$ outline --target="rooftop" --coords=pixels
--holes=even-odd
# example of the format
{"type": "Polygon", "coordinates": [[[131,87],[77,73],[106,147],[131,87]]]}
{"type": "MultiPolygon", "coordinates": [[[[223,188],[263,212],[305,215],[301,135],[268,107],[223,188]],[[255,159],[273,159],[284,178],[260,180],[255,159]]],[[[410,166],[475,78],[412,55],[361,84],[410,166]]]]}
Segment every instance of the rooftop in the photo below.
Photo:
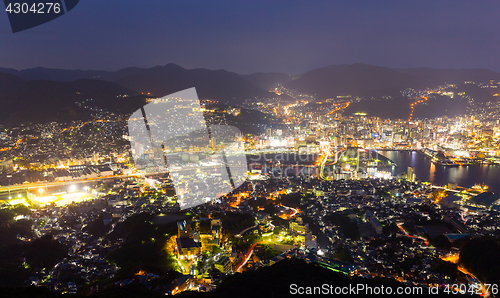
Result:
{"type": "Polygon", "coordinates": [[[484,192],[476,196],[471,199],[472,201],[478,204],[484,205],[488,207],[489,207],[494,203],[499,200],[500,200],[500,195],[492,193],[493,192],[484,192]]]}

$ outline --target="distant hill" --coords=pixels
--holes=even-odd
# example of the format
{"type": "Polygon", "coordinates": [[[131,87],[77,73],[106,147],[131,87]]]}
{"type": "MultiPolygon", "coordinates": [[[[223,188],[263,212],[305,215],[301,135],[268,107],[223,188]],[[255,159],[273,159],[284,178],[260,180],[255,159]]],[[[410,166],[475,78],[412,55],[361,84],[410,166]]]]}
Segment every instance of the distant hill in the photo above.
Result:
{"type": "Polygon", "coordinates": [[[266,73],[261,72],[248,75],[242,75],[243,78],[249,82],[267,91],[271,90],[275,87],[277,83],[285,83],[292,80],[292,76],[282,73],[266,73]]]}
{"type": "Polygon", "coordinates": [[[364,112],[371,116],[376,116],[386,118],[400,118],[407,119],[410,114],[410,103],[409,99],[401,95],[401,91],[410,88],[418,89],[433,88],[447,83],[455,84],[457,88],[447,90],[455,93],[454,98],[435,95],[424,104],[416,106],[413,116],[415,118],[431,118],[445,115],[452,116],[466,113],[468,102],[466,97],[457,96],[461,91],[473,98],[475,102],[481,103],[499,100],[493,95],[500,92],[495,88],[482,88],[473,84],[465,84],[465,80],[480,83],[485,83],[491,81],[500,82],[500,73],[485,69],[440,69],[426,68],[396,69],[360,64],[351,65],[333,65],[309,71],[284,84],[288,88],[295,89],[303,93],[314,95],[319,99],[350,95],[365,98],[360,101],[352,102],[345,111],[348,116],[358,112],[364,112]]]}
{"type": "Polygon", "coordinates": [[[199,97],[218,100],[225,103],[240,104],[244,99],[276,97],[281,98],[285,101],[294,100],[285,95],[280,96],[266,91],[277,82],[288,79],[286,74],[258,74],[243,76],[224,70],[192,69],[185,69],[173,63],[163,66],[157,66],[152,68],[144,69],[134,67],[126,68],[116,71],[75,70],[52,69],[40,67],[18,71],[14,69],[0,68],[0,73],[13,75],[24,80],[44,80],[62,82],[68,82],[83,79],[97,79],[116,83],[127,88],[146,94],[150,93],[153,96],[162,96],[192,87],[196,87],[199,97]]]}
{"type": "MultiPolygon", "coordinates": [[[[0,68],[0,109],[0,122],[7,118],[15,119],[22,109],[44,111],[44,104],[49,103],[58,105],[54,110],[46,111],[47,115],[74,115],[73,107],[58,101],[62,98],[70,99],[91,96],[102,99],[100,104],[118,110],[130,110],[126,105],[137,106],[131,98],[123,99],[120,105],[115,105],[116,101],[105,102],[104,98],[116,98],[117,94],[135,92],[136,96],[142,93],[146,96],[162,96],[195,86],[201,99],[215,99],[222,103],[235,106],[240,105],[247,99],[278,98],[282,101],[295,101],[285,94],[281,96],[268,92],[281,82],[285,87],[315,96],[318,100],[348,95],[365,99],[351,104],[345,113],[366,112],[370,115],[391,118],[408,118],[410,111],[408,98],[402,96],[400,91],[410,88],[419,89],[432,88],[448,83],[455,84],[457,88],[450,89],[456,96],[452,99],[436,95],[426,103],[415,108],[414,117],[433,117],[445,115],[451,116],[465,113],[468,104],[466,99],[470,97],[477,103],[499,100],[497,88],[485,88],[472,84],[464,84],[465,80],[480,83],[500,81],[500,73],[485,69],[445,69],[423,68],[394,69],[383,67],[357,63],[350,65],[332,65],[312,70],[294,77],[283,73],[256,73],[248,75],[241,75],[224,70],[188,69],[172,64],[145,69],[134,67],[121,69],[117,71],[75,70],[50,69],[41,67],[23,70],[0,68]],[[81,96],[75,96],[77,89],[86,90],[81,96]],[[465,92],[466,96],[457,96],[461,92],[465,92]],[[9,111],[18,111],[13,114],[9,111]]],[[[34,116],[25,111],[25,115],[34,116]]]]}
{"type": "Polygon", "coordinates": [[[23,81],[23,80],[13,75],[4,73],[0,73],[0,91],[1,93],[5,93],[10,92],[22,85],[23,81]]]}
{"type": "Polygon", "coordinates": [[[135,67],[126,68],[116,71],[83,70],[52,69],[40,67],[22,70],[18,70],[6,68],[0,68],[0,73],[6,73],[14,75],[25,80],[44,80],[66,82],[82,79],[97,79],[109,81],[115,81],[125,76],[126,76],[134,73],[142,69],[135,67]]]}
{"type": "Polygon", "coordinates": [[[441,84],[447,83],[460,85],[467,81],[472,81],[477,83],[482,82],[486,82],[490,80],[500,81],[500,73],[485,69],[447,69],[425,68],[409,68],[407,69],[393,69],[393,70],[420,78],[428,83],[441,84]]]}
{"type": "MultiPolygon", "coordinates": [[[[114,82],[124,77],[148,71],[148,69],[133,67],[126,68],[115,71],[85,70],[77,70],[55,69],[40,67],[32,68],[30,69],[18,70],[10,68],[4,68],[0,67],[0,73],[13,75],[24,80],[44,80],[66,82],[82,79],[97,79],[114,82]]],[[[260,72],[248,75],[235,75],[240,76],[247,81],[252,84],[267,91],[274,87],[276,83],[283,83],[292,79],[292,76],[282,73],[264,73],[260,72]]],[[[176,64],[170,64],[165,66],[174,68],[176,64]]],[[[184,70],[180,66],[177,70],[184,70]]],[[[157,66],[161,68],[163,66],[157,66]]]]}
{"type": "MultiPolygon", "coordinates": [[[[224,70],[192,69],[188,70],[174,64],[169,64],[165,66],[159,66],[148,69],[144,69],[133,74],[120,78],[116,83],[131,89],[157,96],[164,96],[188,88],[195,87],[200,99],[216,99],[222,102],[237,104],[242,102],[246,99],[256,98],[279,97],[245,80],[239,75],[224,70]]],[[[285,100],[289,99],[285,96],[281,97],[285,100]]]]}
{"type": "Polygon", "coordinates": [[[337,96],[350,95],[364,97],[373,97],[387,95],[395,96],[400,94],[400,91],[409,88],[419,89],[424,88],[433,88],[446,83],[459,85],[463,85],[465,81],[482,82],[487,82],[491,80],[500,81],[500,73],[495,72],[487,69],[446,69],[424,68],[394,69],[356,63],[351,65],[333,65],[309,71],[286,83],[285,86],[289,88],[295,89],[303,93],[314,94],[320,99],[329,98],[333,98],[337,96]]]}
{"type": "Polygon", "coordinates": [[[144,104],[145,98],[136,92],[113,83],[97,80],[79,80],[71,82],[58,82],[39,80],[27,81],[2,75],[0,79],[0,86],[11,83],[12,87],[4,92],[0,92],[0,123],[41,122],[55,121],[64,122],[79,119],[84,119],[90,117],[90,112],[85,109],[79,108],[75,102],[93,98],[89,105],[108,108],[112,111],[132,112],[144,104]],[[121,95],[128,95],[128,97],[118,97],[121,95]]]}
{"type": "MultiPolygon", "coordinates": [[[[358,102],[351,103],[348,108],[344,111],[344,115],[352,115],[358,112],[366,113],[370,117],[374,116],[383,118],[400,119],[408,119],[411,112],[410,105],[411,101],[407,98],[402,96],[396,96],[392,98],[385,98],[365,99],[358,102]]],[[[451,117],[458,115],[464,115],[467,111],[468,103],[466,99],[459,97],[452,98],[445,96],[435,95],[423,104],[417,105],[413,113],[413,118],[431,118],[440,117],[444,115],[451,117]]]]}
{"type": "Polygon", "coordinates": [[[394,95],[407,88],[422,88],[426,85],[424,81],[415,76],[401,73],[397,71],[387,68],[356,63],[351,65],[331,66],[316,69],[305,73],[297,79],[284,84],[286,87],[294,89],[307,94],[315,94],[319,99],[332,98],[339,96],[349,95],[366,97],[388,95],[394,95]]]}
{"type": "Polygon", "coordinates": [[[462,85],[458,85],[456,89],[452,90],[457,96],[459,92],[460,93],[465,92],[466,95],[472,97],[476,103],[484,103],[489,101],[494,102],[499,100],[500,98],[493,95],[500,93],[500,90],[497,88],[481,88],[480,86],[472,84],[464,84],[462,85]]]}

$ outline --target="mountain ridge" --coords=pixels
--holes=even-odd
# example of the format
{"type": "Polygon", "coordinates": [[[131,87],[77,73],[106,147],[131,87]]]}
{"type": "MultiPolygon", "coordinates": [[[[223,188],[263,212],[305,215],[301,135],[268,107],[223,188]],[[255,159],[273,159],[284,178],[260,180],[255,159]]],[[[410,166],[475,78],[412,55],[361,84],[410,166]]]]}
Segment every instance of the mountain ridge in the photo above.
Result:
{"type": "MultiPolygon", "coordinates": [[[[113,83],[99,80],[83,79],[70,82],[59,82],[43,80],[31,80],[29,81],[18,79],[22,81],[15,87],[8,91],[0,92],[0,123],[41,122],[45,122],[58,121],[63,122],[81,119],[86,119],[90,117],[90,111],[79,108],[76,102],[82,102],[87,99],[93,98],[93,105],[99,107],[109,107],[116,111],[120,111],[125,113],[132,112],[136,109],[141,107],[145,102],[145,97],[136,92],[113,83]]],[[[5,81],[0,75],[0,86],[5,81]]]]}
{"type": "MultiPolygon", "coordinates": [[[[30,109],[30,105],[39,106],[39,101],[43,101],[48,105],[56,105],[56,111],[67,104],[57,97],[76,98],[73,93],[79,88],[101,100],[100,104],[106,106],[105,98],[109,98],[111,108],[120,110],[116,103],[116,96],[120,93],[159,97],[195,86],[200,99],[214,99],[231,106],[241,106],[245,100],[256,101],[265,98],[275,98],[284,102],[292,102],[296,100],[284,94],[279,96],[271,91],[280,83],[287,88],[295,90],[299,93],[313,95],[319,100],[350,95],[364,100],[352,103],[346,112],[350,114],[359,111],[366,112],[370,115],[394,118],[406,118],[409,114],[409,100],[400,93],[407,88],[420,89],[433,88],[446,83],[456,84],[455,93],[464,92],[479,102],[498,101],[497,90],[472,84],[465,84],[464,81],[487,82],[500,82],[500,73],[487,69],[480,68],[454,69],[444,69],[424,67],[418,68],[390,68],[359,63],[325,66],[294,76],[282,73],[256,73],[248,75],[242,75],[222,69],[212,70],[204,68],[186,69],[174,63],[148,68],[131,67],[113,71],[74,70],[52,69],[40,67],[20,71],[9,68],[0,68],[0,120],[19,118],[20,108],[30,109]],[[50,89],[55,92],[59,89],[60,95],[54,93],[48,97],[50,89]]],[[[439,103],[434,110],[450,113],[449,105],[455,105],[452,114],[465,112],[466,101],[457,98],[457,102],[441,97],[437,97],[426,104],[439,103]]],[[[416,110],[416,115],[434,117],[436,113],[420,112],[416,110]]],[[[137,103],[127,102],[127,106],[137,107],[137,103]]],[[[130,110],[125,106],[124,111],[130,110]]]]}

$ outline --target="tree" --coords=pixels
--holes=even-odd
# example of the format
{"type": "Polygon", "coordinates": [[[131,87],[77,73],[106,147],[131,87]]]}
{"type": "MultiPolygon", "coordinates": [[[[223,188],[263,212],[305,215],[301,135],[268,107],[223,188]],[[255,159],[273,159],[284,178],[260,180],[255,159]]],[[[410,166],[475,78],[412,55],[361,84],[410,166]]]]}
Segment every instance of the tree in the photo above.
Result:
{"type": "Polygon", "coordinates": [[[462,266],[473,273],[482,283],[496,284],[500,284],[500,242],[499,238],[489,237],[472,239],[465,244],[461,250],[459,258],[459,265],[462,266]]]}
{"type": "Polygon", "coordinates": [[[15,214],[15,212],[11,210],[7,209],[0,209],[0,226],[3,225],[5,225],[14,218],[15,214]]]}
{"type": "Polygon", "coordinates": [[[260,259],[265,260],[271,259],[276,256],[280,254],[280,252],[274,249],[271,245],[267,244],[260,244],[258,245],[259,247],[255,251],[256,254],[260,259]]]}
{"type": "Polygon", "coordinates": [[[344,248],[337,248],[333,253],[334,258],[335,258],[341,261],[349,263],[353,262],[353,259],[348,250],[344,248]]]}
{"type": "Polygon", "coordinates": [[[347,238],[355,239],[359,239],[359,230],[357,224],[351,221],[347,215],[339,213],[334,213],[325,217],[327,221],[331,222],[332,224],[340,227],[340,230],[344,235],[347,238]]]}
{"type": "Polygon", "coordinates": [[[11,208],[11,210],[17,215],[29,215],[31,212],[30,208],[22,204],[18,204],[11,208]]]}
{"type": "Polygon", "coordinates": [[[98,217],[85,227],[85,230],[89,233],[94,236],[97,236],[105,232],[105,226],[103,220],[103,216],[101,215],[98,217]]]}
{"type": "Polygon", "coordinates": [[[273,205],[275,204],[267,204],[269,205],[265,206],[264,211],[265,212],[271,215],[272,216],[276,214],[277,210],[275,206],[273,205]]]}
{"type": "Polygon", "coordinates": [[[33,267],[47,268],[51,268],[58,262],[67,256],[67,247],[58,241],[53,239],[52,235],[46,235],[40,238],[39,238],[28,244],[24,252],[26,258],[28,263],[33,267]]]}
{"type": "Polygon", "coordinates": [[[202,260],[198,260],[196,267],[196,268],[198,272],[198,273],[202,273],[204,265],[204,262],[202,260]]]}

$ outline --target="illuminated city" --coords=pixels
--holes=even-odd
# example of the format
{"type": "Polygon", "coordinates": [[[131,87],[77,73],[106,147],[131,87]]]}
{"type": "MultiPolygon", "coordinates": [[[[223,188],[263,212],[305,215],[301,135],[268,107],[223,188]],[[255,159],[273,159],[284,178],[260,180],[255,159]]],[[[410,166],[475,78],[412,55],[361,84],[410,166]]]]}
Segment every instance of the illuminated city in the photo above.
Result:
{"type": "MultiPolygon", "coordinates": [[[[494,167],[500,162],[500,125],[496,119],[498,107],[489,105],[482,111],[454,117],[396,120],[370,117],[363,112],[345,116],[345,108],[353,101],[352,97],[328,100],[317,110],[305,110],[304,95],[291,92],[281,86],[279,91],[296,96],[297,102],[286,105],[275,105],[271,102],[255,106],[256,110],[273,117],[274,126],[263,127],[260,132],[241,135],[248,162],[247,182],[229,194],[188,210],[180,210],[172,180],[168,177],[182,167],[185,154],[199,154],[218,146],[207,141],[206,146],[177,147],[173,144],[162,149],[166,155],[183,157],[169,164],[170,172],[148,174],[136,168],[131,152],[146,150],[138,147],[131,150],[124,117],[100,110],[88,121],[75,121],[66,125],[57,123],[4,127],[2,134],[2,195],[4,210],[15,210],[15,222],[21,225],[33,223],[33,234],[17,234],[17,241],[31,242],[47,234],[70,247],[67,257],[49,269],[32,271],[31,284],[45,286],[54,291],[77,291],[78,287],[68,288],[60,278],[50,278],[61,270],[89,270],[84,277],[87,281],[126,276],[120,254],[130,243],[122,235],[130,221],[149,222],[157,228],[138,236],[144,246],[160,246],[163,258],[182,277],[170,286],[162,286],[160,290],[172,294],[187,290],[213,291],[225,275],[261,268],[291,257],[309,260],[347,276],[386,277],[420,286],[431,286],[453,281],[448,273],[431,270],[451,253],[442,247],[452,247],[454,241],[478,235],[498,235],[500,224],[495,213],[500,207],[499,197],[482,184],[461,185],[454,181],[440,184],[417,180],[414,167],[408,166],[395,175],[393,169],[402,167],[387,157],[387,152],[399,152],[427,160],[431,171],[445,169],[449,171],[471,166],[494,167]],[[387,237],[397,237],[396,246],[386,246],[387,237]],[[399,268],[383,265],[402,261],[405,265],[399,268]],[[304,117],[310,120],[304,125],[297,125],[304,117]],[[167,232],[158,235],[157,229],[167,232]]],[[[236,110],[202,100],[203,111],[209,123],[226,123],[225,116],[234,114],[236,110]]],[[[134,275],[117,282],[121,284],[136,280],[149,287],[159,278],[155,266],[148,265],[143,268],[136,264],[134,275]]],[[[454,85],[438,90],[413,91],[414,94],[453,93],[454,85]]],[[[476,278],[463,270],[454,278],[476,278]]],[[[253,109],[253,104],[237,110],[253,109]]]]}
{"type": "MultiPolygon", "coordinates": [[[[291,26],[297,37],[290,35],[280,52],[253,65],[262,56],[261,48],[282,40],[280,30],[258,38],[266,38],[265,44],[238,40],[246,34],[232,31],[228,24],[222,24],[235,45],[221,41],[227,36],[211,35],[208,29],[220,22],[212,19],[192,19],[197,29],[168,23],[183,33],[195,32],[203,43],[191,44],[190,37],[179,37],[179,43],[145,43],[143,49],[137,39],[121,43],[113,55],[96,54],[82,45],[82,63],[22,69],[10,68],[10,62],[0,61],[0,290],[5,297],[58,297],[64,295],[93,297],[154,297],[179,295],[180,297],[286,297],[297,294],[316,295],[351,294],[347,287],[363,288],[366,297],[385,287],[394,296],[449,296],[500,297],[500,66],[489,60],[452,59],[449,48],[445,55],[430,61],[417,59],[416,50],[426,40],[404,48],[415,56],[398,56],[396,44],[404,44],[421,33],[396,38],[381,33],[385,41],[370,45],[373,34],[361,28],[339,37],[339,42],[356,45],[337,53],[338,62],[321,50],[330,37],[296,26],[316,19],[300,6],[289,15],[279,16],[290,8],[270,4],[265,18],[285,18],[288,22],[270,27],[291,26]],[[296,57],[293,48],[303,52],[301,43],[311,37],[311,42],[318,49],[318,61],[296,57]],[[187,67],[150,60],[159,48],[187,67]],[[121,70],[88,70],[91,55],[104,68],[112,69],[122,53],[121,70]],[[373,49],[381,57],[394,55],[393,60],[366,59],[373,49]],[[147,58],[130,59],[129,46],[147,58]],[[351,41],[362,30],[364,41],[351,41]],[[230,47],[240,57],[220,49],[230,47]],[[217,46],[202,38],[218,39],[217,46]],[[290,70],[271,73],[272,67],[290,70]],[[151,62],[151,67],[129,67],[151,62]]],[[[170,22],[150,9],[151,18],[125,30],[152,38],[143,28],[151,22],[170,22]]],[[[380,15],[375,9],[360,13],[357,7],[344,8],[352,13],[342,17],[343,25],[357,27],[349,23],[359,13],[380,15]]],[[[241,4],[227,8],[257,25],[241,4]]],[[[421,21],[399,20],[404,29],[412,33],[421,21]]],[[[321,13],[318,33],[330,25],[331,16],[321,13]]],[[[78,10],[82,3],[61,20],[68,23],[72,14],[79,20],[78,10]]],[[[22,64],[11,47],[7,56],[22,64]]],[[[436,33],[434,46],[437,48],[444,37],[436,33]]],[[[29,35],[18,35],[33,48],[29,35]]],[[[390,30],[398,30],[399,23],[391,21],[390,30]]],[[[432,37],[434,28],[421,29],[432,37]]],[[[109,29],[111,35],[121,36],[122,32],[109,29]]],[[[99,35],[99,40],[113,39],[110,36],[99,35]]],[[[449,26],[436,22],[438,30],[449,26]]]]}

